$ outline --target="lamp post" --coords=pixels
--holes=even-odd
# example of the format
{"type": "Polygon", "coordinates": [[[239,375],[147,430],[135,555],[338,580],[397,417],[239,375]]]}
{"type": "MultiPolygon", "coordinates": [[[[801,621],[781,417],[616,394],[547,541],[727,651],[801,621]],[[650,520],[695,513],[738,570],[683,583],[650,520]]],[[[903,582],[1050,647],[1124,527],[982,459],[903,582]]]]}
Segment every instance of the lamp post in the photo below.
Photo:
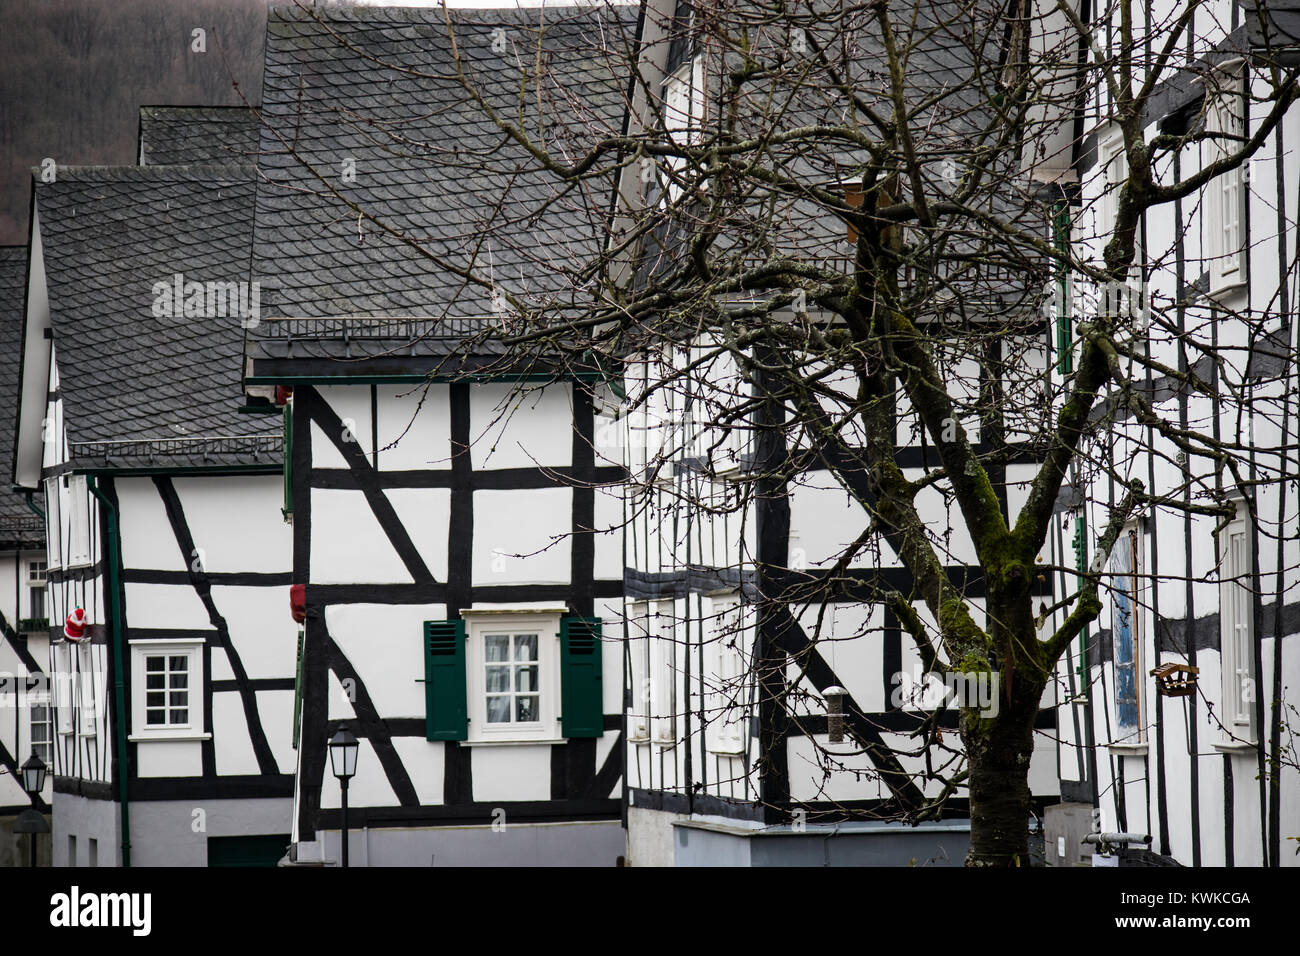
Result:
{"type": "Polygon", "coordinates": [[[348,782],[355,775],[359,745],[358,738],[347,729],[345,725],[340,725],[339,729],[329,741],[328,745],[333,773],[340,782],[341,792],[342,830],[342,867],[347,868],[349,864],[348,803],[348,782]]]}
{"type": "MultiPolygon", "coordinates": [[[[35,869],[37,855],[36,838],[39,833],[48,833],[50,829],[42,814],[33,808],[28,808],[20,814],[14,825],[14,833],[28,833],[30,853],[29,866],[35,869]]],[[[43,789],[48,766],[34,752],[31,757],[23,763],[20,769],[23,789],[34,801],[43,789]]]]}

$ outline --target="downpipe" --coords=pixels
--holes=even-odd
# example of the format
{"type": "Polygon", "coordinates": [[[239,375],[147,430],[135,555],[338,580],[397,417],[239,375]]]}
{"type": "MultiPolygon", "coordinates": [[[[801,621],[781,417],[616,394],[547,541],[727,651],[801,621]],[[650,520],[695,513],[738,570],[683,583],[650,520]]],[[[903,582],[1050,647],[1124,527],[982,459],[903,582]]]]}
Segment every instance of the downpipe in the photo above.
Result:
{"type": "Polygon", "coordinates": [[[105,510],[107,522],[107,570],[108,586],[105,592],[105,605],[110,608],[111,631],[110,638],[113,651],[115,704],[114,709],[114,731],[115,755],[118,771],[122,865],[127,868],[131,866],[125,702],[122,643],[123,633],[119,596],[120,538],[119,518],[116,506],[100,491],[96,475],[87,475],[87,487],[105,510]]]}

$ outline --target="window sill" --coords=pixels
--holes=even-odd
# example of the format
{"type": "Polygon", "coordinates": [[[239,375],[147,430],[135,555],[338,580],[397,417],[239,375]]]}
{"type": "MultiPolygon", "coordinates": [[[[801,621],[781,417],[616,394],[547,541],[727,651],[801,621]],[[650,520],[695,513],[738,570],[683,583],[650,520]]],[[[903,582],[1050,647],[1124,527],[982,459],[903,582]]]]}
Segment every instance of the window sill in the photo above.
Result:
{"type": "Polygon", "coordinates": [[[1109,752],[1116,755],[1123,756],[1136,756],[1147,755],[1149,748],[1149,744],[1144,742],[1127,743],[1119,742],[1113,742],[1106,745],[1109,752]]]}
{"type": "Polygon", "coordinates": [[[563,744],[568,742],[568,738],[537,738],[533,739],[508,739],[466,740],[460,742],[461,746],[472,747],[498,747],[563,744]]]}
{"type": "Polygon", "coordinates": [[[212,734],[206,733],[183,732],[174,734],[135,734],[127,736],[128,741],[133,743],[203,741],[212,739],[212,734]]]}
{"type": "Polygon", "coordinates": [[[1252,743],[1244,741],[1235,741],[1217,742],[1212,743],[1213,749],[1221,753],[1230,754],[1253,754],[1257,752],[1258,748],[1257,743],[1252,743]]]}
{"type": "Polygon", "coordinates": [[[1235,278],[1220,280],[1219,284],[1211,286],[1205,294],[1205,298],[1215,303],[1222,304],[1226,302],[1241,304],[1237,301],[1244,298],[1248,287],[1244,278],[1239,279],[1235,278]]]}

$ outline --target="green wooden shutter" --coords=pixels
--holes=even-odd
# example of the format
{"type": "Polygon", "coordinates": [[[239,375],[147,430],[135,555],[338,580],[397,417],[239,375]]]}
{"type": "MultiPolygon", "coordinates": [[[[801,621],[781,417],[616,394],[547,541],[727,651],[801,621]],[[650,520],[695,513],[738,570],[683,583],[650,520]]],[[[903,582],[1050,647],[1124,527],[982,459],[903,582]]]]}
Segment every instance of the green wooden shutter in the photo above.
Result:
{"type": "Polygon", "coordinates": [[[424,632],[425,656],[426,735],[429,741],[466,740],[468,727],[466,689],[466,629],[464,620],[425,621],[424,632]]]}
{"type": "Polygon", "coordinates": [[[562,687],[562,733],[565,738],[599,737],[603,735],[602,654],[601,638],[602,622],[597,618],[566,617],[561,621],[562,687]]]}
{"type": "Polygon", "coordinates": [[[293,435],[293,419],[291,403],[286,403],[283,410],[283,440],[282,444],[283,460],[282,468],[283,478],[283,504],[282,513],[287,521],[293,514],[292,465],[293,435]]]}

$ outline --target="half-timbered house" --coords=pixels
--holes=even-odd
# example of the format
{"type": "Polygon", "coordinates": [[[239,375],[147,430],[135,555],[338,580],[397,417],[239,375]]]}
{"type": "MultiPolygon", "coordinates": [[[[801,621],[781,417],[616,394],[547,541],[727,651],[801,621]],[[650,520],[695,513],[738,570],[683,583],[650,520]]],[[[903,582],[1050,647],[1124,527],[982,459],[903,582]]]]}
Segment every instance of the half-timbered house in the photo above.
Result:
{"type": "MultiPolygon", "coordinates": [[[[46,669],[48,626],[45,602],[45,575],[44,520],[30,496],[9,489],[13,446],[12,408],[18,391],[19,345],[21,335],[27,255],[26,247],[0,247],[0,462],[4,462],[0,487],[0,865],[26,865],[30,858],[30,836],[10,838],[18,813],[33,807],[48,816],[53,780],[47,776],[42,794],[31,797],[23,789],[20,767],[34,755],[48,765],[52,759],[51,713],[46,669]]],[[[38,860],[48,863],[48,836],[38,841],[38,860]]]]}
{"type": "Polygon", "coordinates": [[[292,523],[295,614],[304,621],[299,687],[293,860],[301,864],[340,863],[344,794],[327,757],[327,742],[343,726],[361,740],[356,773],[348,788],[349,865],[613,865],[625,852],[620,816],[622,555],[618,525],[617,462],[596,462],[594,375],[518,360],[486,333],[503,322],[495,293],[465,279],[464,271],[493,269],[501,287],[525,295],[537,261],[600,248],[602,224],[577,221],[563,199],[533,218],[548,183],[496,129],[456,79],[455,54],[492,103],[507,102],[517,93],[519,57],[531,63],[540,42],[553,94],[574,104],[570,121],[616,131],[622,122],[621,85],[598,61],[573,57],[574,38],[601,27],[601,12],[473,10],[441,10],[272,10],[267,37],[252,278],[262,283],[264,322],[248,330],[245,384],[252,400],[280,402],[285,416],[285,511],[292,523]],[[527,209],[504,244],[481,241],[494,217],[511,215],[527,209]]]}
{"type": "Polygon", "coordinates": [[[281,429],[275,416],[248,414],[239,381],[243,326],[257,319],[257,293],[248,276],[252,232],[253,170],[230,153],[229,118],[182,110],[145,115],[143,156],[161,164],[119,168],[61,167],[36,170],[14,477],[18,486],[42,493],[48,527],[47,592],[53,703],[54,865],[209,865],[232,860],[274,862],[288,849],[294,760],[291,740],[296,631],[283,612],[289,598],[290,530],[281,517],[281,429]],[[80,608],[86,621],[81,641],[65,639],[64,620],[80,608]]]}
{"type": "MultiPolygon", "coordinates": [[[[1052,563],[1078,569],[1091,565],[1108,506],[1123,497],[1123,483],[1135,478],[1176,504],[1136,512],[1107,559],[1103,614],[1058,669],[1061,805],[1048,816],[1048,861],[1060,865],[1152,859],[1192,866],[1295,866],[1300,814],[1300,776],[1293,735],[1300,698],[1300,620],[1297,616],[1296,472],[1296,197],[1300,110],[1295,105],[1245,166],[1219,174],[1187,198],[1143,215],[1139,260],[1129,297],[1145,314],[1145,350],[1171,374],[1134,371],[1135,388],[1179,426],[1252,451],[1237,477],[1138,422],[1114,400],[1096,414],[1115,420],[1111,460],[1122,464],[1110,477],[1079,479],[1061,502],[1052,563]],[[1100,845],[1083,842],[1089,833],[1130,833],[1146,839],[1100,845]],[[1192,513],[1197,505],[1229,507],[1230,514],[1192,513]]],[[[1187,135],[1187,144],[1163,159],[1162,181],[1183,180],[1237,149],[1258,131],[1272,104],[1264,98],[1270,68],[1289,69],[1299,62],[1294,11],[1281,10],[1266,34],[1253,3],[1205,3],[1188,26],[1186,70],[1171,71],[1148,104],[1144,136],[1187,135]]],[[[1095,253],[1116,213],[1118,191],[1126,176],[1123,143],[1114,125],[1092,125],[1082,146],[1083,198],[1069,227],[1076,244],[1095,253]]],[[[1069,295],[1063,301],[1065,324],[1086,320],[1087,296],[1069,295]]],[[[1109,116],[1106,90],[1089,90],[1088,115],[1109,116]]],[[[1161,23],[1172,5],[1156,4],[1150,22],[1161,23]]]]}
{"type": "MultiPolygon", "coordinates": [[[[786,426],[789,395],[777,399],[762,376],[773,355],[724,347],[725,320],[686,323],[679,339],[626,358],[626,402],[610,445],[623,450],[629,474],[625,533],[627,802],[630,865],[961,865],[970,843],[962,789],[933,818],[912,828],[896,821],[937,799],[944,789],[911,735],[944,698],[920,693],[928,670],[882,593],[911,591],[911,575],[887,545],[853,547],[872,522],[864,454],[850,438],[820,442],[816,422],[801,435],[786,426]]],[[[647,3],[641,38],[640,84],[631,109],[645,128],[698,144],[718,129],[725,66],[688,2],[647,3]]],[[[761,240],[817,269],[850,259],[853,238],[833,216],[820,221],[805,208],[778,212],[761,240]]],[[[984,577],[956,506],[935,492],[918,498],[923,519],[937,529],[944,571],[980,614],[984,577]]],[[[896,464],[910,480],[938,462],[900,388],[894,408],[896,464]]],[[[937,44],[910,53],[912,90],[941,89],[945,78],[968,69],[961,46],[937,44]]],[[[1046,701],[1029,778],[1039,808],[1056,797],[1053,715],[1046,701]]],[[[655,186],[655,179],[630,168],[619,191],[628,222],[645,203],[676,201],[678,185],[655,186]]],[[[1017,512],[1033,472],[1033,458],[1016,452],[997,479],[1003,516],[1017,512]]],[[[786,295],[769,320],[822,327],[835,319],[786,295]]],[[[821,122],[816,105],[785,86],[775,94],[793,127],[821,122]]],[[[857,391],[851,375],[841,375],[842,396],[824,398],[824,422],[842,428],[857,391]]],[[[778,62],[794,42],[783,21],[752,41],[778,62]]],[[[1033,337],[1012,345],[1028,379],[1045,368],[1045,350],[1033,337]]],[[[827,169],[807,169],[808,183],[852,195],[851,157],[838,183],[827,169]]],[[[658,234],[649,249],[656,262],[632,264],[653,282],[656,268],[669,268],[671,240],[658,234]]],[[[962,424],[980,455],[994,448],[972,410],[962,424]]],[[[953,358],[953,380],[973,381],[986,372],[969,356],[953,358]]],[[[864,70],[872,54],[873,21],[858,23],[864,70]]],[[[762,294],[736,294],[736,309],[763,307],[762,294]]],[[[1025,439],[1025,429],[1012,427],[1004,437],[1009,446],[1025,439]]],[[[939,718],[954,740],[956,710],[939,718]]],[[[762,117],[745,130],[767,136],[762,117]]],[[[989,301],[987,312],[1000,315],[1009,307],[989,301]]],[[[809,377],[825,377],[827,370],[809,366],[809,377]]],[[[797,158],[773,160],[799,169],[797,158]]]]}

